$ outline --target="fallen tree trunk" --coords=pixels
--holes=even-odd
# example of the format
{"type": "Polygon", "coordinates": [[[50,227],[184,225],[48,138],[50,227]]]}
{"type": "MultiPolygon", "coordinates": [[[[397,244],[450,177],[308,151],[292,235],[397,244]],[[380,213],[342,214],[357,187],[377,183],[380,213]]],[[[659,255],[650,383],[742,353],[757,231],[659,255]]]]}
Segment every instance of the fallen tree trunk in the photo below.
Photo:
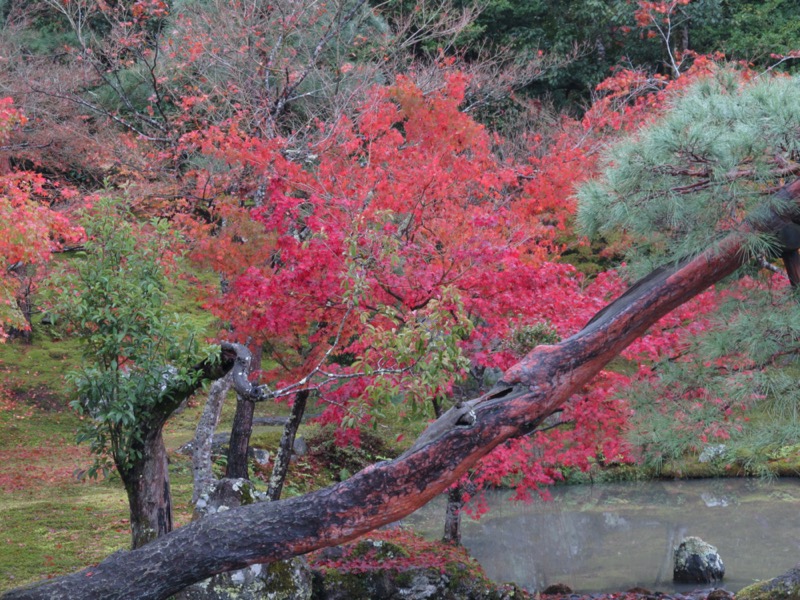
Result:
{"type": "MultiPolygon", "coordinates": [[[[742,233],[733,233],[707,252],[674,267],[659,269],[630,288],[626,293],[597,314],[582,331],[554,346],[539,346],[506,372],[501,380],[489,393],[451,409],[434,422],[407,452],[396,459],[372,465],[343,482],[300,497],[242,507],[206,517],[133,551],[116,553],[96,566],[31,587],[12,590],[1,597],[5,599],[81,598],[114,599],[163,599],[195,582],[226,571],[287,558],[347,541],[409,514],[445,490],[490,451],[507,440],[527,434],[577,392],[614,357],[664,315],[735,271],[746,259],[742,233]]],[[[769,221],[758,224],[758,229],[777,233],[792,220],[775,214],[769,221]]],[[[242,393],[253,393],[246,379],[237,379],[238,366],[234,366],[234,381],[242,393]]],[[[800,199],[800,180],[780,192],[800,199]]],[[[235,345],[224,345],[228,353],[235,345]]]]}

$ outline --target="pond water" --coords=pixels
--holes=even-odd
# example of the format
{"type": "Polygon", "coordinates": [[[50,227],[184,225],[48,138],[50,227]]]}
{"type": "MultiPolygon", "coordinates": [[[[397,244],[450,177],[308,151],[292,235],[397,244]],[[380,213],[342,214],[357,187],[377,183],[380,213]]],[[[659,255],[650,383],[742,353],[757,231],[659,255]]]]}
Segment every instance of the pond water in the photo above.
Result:
{"type": "MultiPolygon", "coordinates": [[[[717,547],[727,570],[723,587],[734,592],[757,580],[777,576],[800,562],[800,480],[790,479],[768,482],[740,479],[665,481],[554,487],[552,491],[553,501],[535,500],[529,504],[509,501],[510,492],[499,491],[488,493],[490,512],[477,521],[464,516],[462,542],[494,581],[515,583],[533,592],[557,582],[565,583],[578,592],[621,591],[637,585],[662,592],[683,591],[699,586],[677,586],[672,583],[672,549],[685,535],[695,535],[717,547]]],[[[446,498],[441,497],[403,521],[424,535],[433,538],[441,536],[446,498]]]]}

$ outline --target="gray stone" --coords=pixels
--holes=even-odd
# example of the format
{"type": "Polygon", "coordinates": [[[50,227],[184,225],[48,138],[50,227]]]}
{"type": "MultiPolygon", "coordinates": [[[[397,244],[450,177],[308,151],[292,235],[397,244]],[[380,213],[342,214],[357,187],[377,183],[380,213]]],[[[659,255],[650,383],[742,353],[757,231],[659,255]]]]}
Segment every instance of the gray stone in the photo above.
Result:
{"type": "Polygon", "coordinates": [[[484,370],[481,380],[481,386],[487,388],[492,388],[502,377],[504,373],[503,369],[488,367],[484,370]]]}
{"type": "Polygon", "coordinates": [[[725,572],[725,567],[718,553],[717,548],[705,542],[698,537],[691,536],[683,539],[675,550],[674,555],[674,569],[673,578],[675,582],[694,583],[712,583],[723,580],[725,572]]]}
{"type": "Polygon", "coordinates": [[[248,448],[248,455],[260,466],[264,467],[268,465],[270,461],[270,452],[266,450],[258,448],[248,448]]]}
{"type": "Polygon", "coordinates": [[[263,495],[256,490],[250,481],[243,479],[226,479],[214,481],[208,490],[201,495],[195,505],[193,520],[201,518],[207,515],[225,511],[234,507],[251,504],[257,501],[263,500],[263,495]]]}
{"type": "Polygon", "coordinates": [[[717,444],[715,445],[710,445],[706,446],[698,457],[698,461],[702,463],[709,463],[720,459],[724,457],[726,450],[726,444],[717,444]]]}
{"type": "Polygon", "coordinates": [[[747,600],[772,600],[776,599],[789,600],[800,600],[800,563],[793,568],[781,575],[770,580],[759,582],[745,588],[736,594],[736,599],[747,600]]]}
{"type": "Polygon", "coordinates": [[[248,568],[219,575],[188,587],[174,597],[177,600],[310,600],[312,593],[312,575],[306,562],[301,556],[287,561],[282,561],[268,565],[253,564],[248,568]]]}
{"type": "MultiPolygon", "coordinates": [[[[507,600],[524,597],[521,590],[511,585],[498,585],[470,573],[466,565],[452,564],[444,570],[420,567],[401,570],[386,568],[357,573],[328,569],[314,572],[313,596],[315,600],[507,600]]],[[[394,555],[407,556],[407,551],[393,544],[370,541],[358,544],[373,544],[386,559],[394,555]]]]}
{"type": "Polygon", "coordinates": [[[293,448],[293,452],[295,456],[300,457],[305,456],[308,452],[308,447],[307,443],[302,436],[297,436],[294,441],[293,448]]]}

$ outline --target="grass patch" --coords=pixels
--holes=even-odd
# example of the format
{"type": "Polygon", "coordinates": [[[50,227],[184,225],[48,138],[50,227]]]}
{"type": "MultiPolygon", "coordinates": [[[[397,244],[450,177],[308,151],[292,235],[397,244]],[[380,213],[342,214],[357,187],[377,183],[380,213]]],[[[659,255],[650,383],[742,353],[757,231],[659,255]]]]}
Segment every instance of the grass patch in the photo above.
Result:
{"type": "Polygon", "coordinates": [[[6,397],[0,416],[0,498],[0,534],[4,543],[0,546],[0,589],[8,589],[46,577],[70,572],[96,562],[110,553],[129,544],[128,511],[124,492],[119,482],[78,482],[74,472],[91,464],[92,458],[87,448],[76,446],[73,435],[79,422],[75,415],[65,410],[44,410],[20,400],[17,393],[6,397]]]}
{"type": "Polygon", "coordinates": [[[35,327],[31,345],[18,341],[0,344],[0,375],[5,387],[15,397],[27,403],[36,405],[49,410],[57,410],[67,406],[68,398],[64,377],[67,372],[80,366],[80,348],[78,342],[72,339],[55,339],[39,328],[35,327]]]}
{"type": "Polygon", "coordinates": [[[101,560],[114,551],[128,547],[130,543],[127,502],[121,486],[110,482],[76,483],[0,494],[0,520],[3,524],[2,533],[4,543],[0,549],[0,589],[8,589],[44,578],[72,572],[101,560]]]}
{"type": "MultiPolygon", "coordinates": [[[[79,481],[74,473],[89,466],[93,459],[87,447],[74,444],[74,432],[79,420],[69,412],[50,412],[21,405],[8,405],[0,415],[0,503],[0,590],[9,589],[44,578],[72,572],[98,562],[116,550],[128,548],[130,543],[129,514],[126,495],[119,479],[79,481]]],[[[180,527],[191,520],[192,475],[190,459],[171,453],[170,472],[175,525],[180,527]]]]}

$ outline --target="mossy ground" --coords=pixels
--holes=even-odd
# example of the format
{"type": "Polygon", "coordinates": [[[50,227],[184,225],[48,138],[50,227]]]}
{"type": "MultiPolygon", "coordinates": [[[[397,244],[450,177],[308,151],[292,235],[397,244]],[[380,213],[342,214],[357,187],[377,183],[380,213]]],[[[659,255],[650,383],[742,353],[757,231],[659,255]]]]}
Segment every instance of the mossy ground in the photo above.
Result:
{"type": "Polygon", "coordinates": [[[129,543],[127,506],[121,484],[112,481],[80,482],[74,474],[92,463],[88,450],[73,443],[79,420],[67,407],[67,399],[62,393],[65,357],[71,351],[67,342],[63,347],[49,343],[41,347],[9,343],[0,347],[4,382],[0,423],[0,530],[4,542],[0,547],[0,591],[45,577],[70,572],[95,562],[129,543]],[[42,374],[47,384],[42,384],[37,374],[42,374]]]}

